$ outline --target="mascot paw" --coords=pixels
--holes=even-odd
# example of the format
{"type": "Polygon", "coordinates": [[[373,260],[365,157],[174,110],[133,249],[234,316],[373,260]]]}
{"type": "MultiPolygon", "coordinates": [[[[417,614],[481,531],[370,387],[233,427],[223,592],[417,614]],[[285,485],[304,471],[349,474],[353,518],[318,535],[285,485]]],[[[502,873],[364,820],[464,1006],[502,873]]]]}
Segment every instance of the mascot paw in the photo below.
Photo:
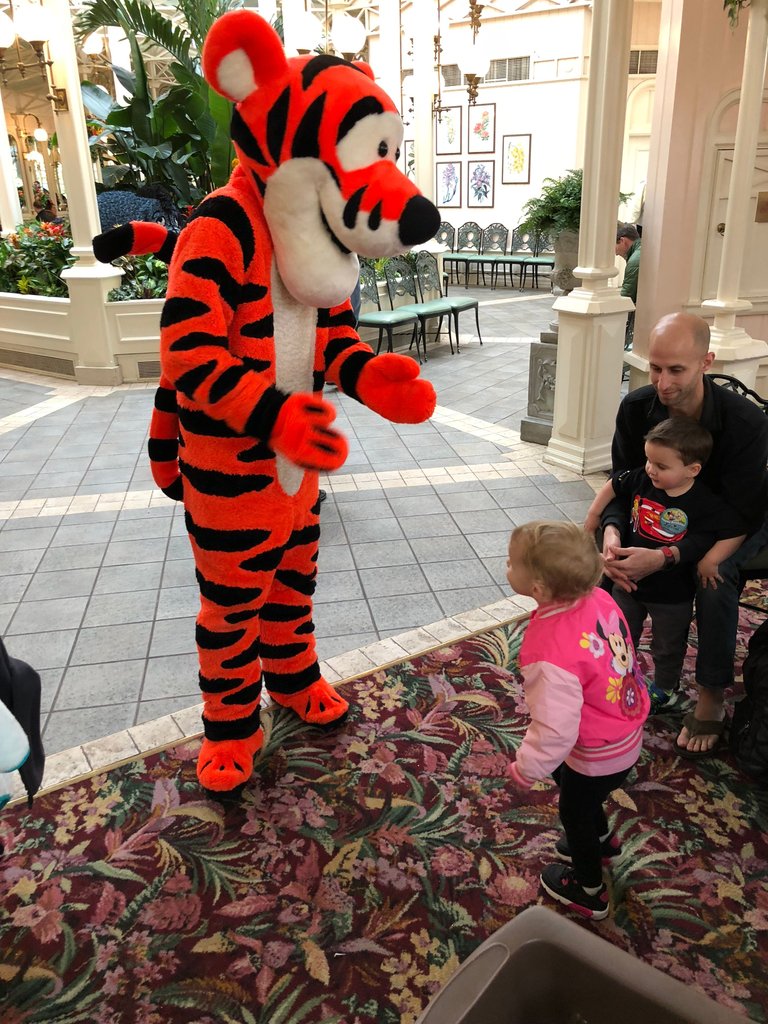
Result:
{"type": "Polygon", "coordinates": [[[329,471],[340,467],[348,455],[348,442],[338,431],[329,427],[337,415],[332,405],[316,395],[298,393],[290,395],[283,405],[277,417],[269,443],[274,450],[305,469],[329,471]]]}
{"type": "Polygon", "coordinates": [[[197,770],[198,779],[202,787],[218,794],[230,793],[244,785],[251,777],[253,770],[253,759],[262,747],[264,740],[263,730],[259,728],[256,733],[246,739],[214,741],[204,738],[198,757],[197,770]]]}
{"type": "Polygon", "coordinates": [[[356,389],[362,403],[388,420],[400,423],[419,423],[428,419],[434,411],[436,403],[436,394],[431,382],[419,377],[419,366],[411,357],[393,353],[378,355],[366,364],[360,374],[356,389]]]}
{"type": "Polygon", "coordinates": [[[295,694],[281,694],[270,691],[271,698],[279,705],[290,708],[305,722],[315,725],[324,725],[337,724],[345,718],[350,705],[331,685],[322,678],[307,688],[295,694]]]}

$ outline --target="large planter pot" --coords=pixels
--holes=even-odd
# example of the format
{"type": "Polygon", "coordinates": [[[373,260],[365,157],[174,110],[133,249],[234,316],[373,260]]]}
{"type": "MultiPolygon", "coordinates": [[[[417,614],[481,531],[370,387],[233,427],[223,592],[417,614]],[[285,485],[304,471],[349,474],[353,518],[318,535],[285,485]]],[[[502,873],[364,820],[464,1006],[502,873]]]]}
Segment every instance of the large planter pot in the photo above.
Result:
{"type": "Polygon", "coordinates": [[[156,381],[160,375],[159,347],[160,321],[164,299],[139,299],[106,303],[107,318],[114,322],[115,351],[113,355],[120,368],[123,381],[127,383],[156,381]]]}
{"type": "Polygon", "coordinates": [[[552,276],[553,286],[558,288],[562,292],[567,294],[580,284],[580,280],[573,276],[573,271],[578,264],[579,231],[566,230],[561,232],[555,237],[553,245],[555,256],[555,261],[552,276]]]}
{"type": "Polygon", "coordinates": [[[69,321],[70,303],[68,298],[39,296],[0,292],[0,365],[47,374],[58,377],[74,378],[75,372],[76,354],[71,343],[69,321]]]}
{"type": "MultiPolygon", "coordinates": [[[[70,298],[0,293],[0,365],[71,379],[78,379],[76,368],[85,362],[73,339],[70,298]]],[[[119,380],[125,383],[154,382],[160,374],[159,353],[160,318],[163,304],[162,299],[105,302],[107,322],[111,327],[109,357],[119,368],[119,380]]],[[[111,373],[110,379],[102,382],[92,380],[88,383],[114,383],[111,373]]]]}

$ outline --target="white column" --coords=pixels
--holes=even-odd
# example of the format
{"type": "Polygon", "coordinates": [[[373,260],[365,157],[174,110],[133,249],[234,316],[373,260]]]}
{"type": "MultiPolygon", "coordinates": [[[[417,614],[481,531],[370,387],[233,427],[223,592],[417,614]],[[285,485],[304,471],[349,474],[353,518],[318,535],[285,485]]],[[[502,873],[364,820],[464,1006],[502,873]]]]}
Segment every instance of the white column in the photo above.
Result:
{"type": "Polygon", "coordinates": [[[740,13],[742,17],[749,16],[737,125],[725,220],[726,224],[716,298],[701,303],[705,310],[714,312],[714,323],[711,334],[713,351],[717,354],[713,368],[737,376],[749,386],[754,387],[758,364],[768,353],[768,345],[763,341],[753,340],[744,329],[735,325],[735,316],[752,308],[751,302],[739,298],[741,275],[747,244],[748,225],[752,214],[752,187],[763,102],[763,92],[768,56],[768,0],[752,0],[751,6],[740,13]]]}
{"type": "Polygon", "coordinates": [[[626,101],[626,83],[633,5],[629,0],[594,0],[586,126],[586,142],[579,239],[579,264],[573,273],[583,284],[554,303],[559,315],[558,359],[552,435],[543,461],[581,473],[593,472],[610,466],[610,448],[620,390],[625,325],[628,312],[633,308],[630,300],[620,296],[610,282],[617,272],[615,264],[615,240],[626,101]]]}
{"type": "MultiPolygon", "coordinates": [[[[16,183],[16,173],[12,158],[8,137],[9,133],[6,126],[6,118],[2,98],[0,91],[0,125],[2,129],[2,138],[0,138],[0,223],[3,235],[11,234],[22,220],[22,215],[16,183]]],[[[22,159],[21,153],[18,159],[22,159]]]]}
{"type": "Polygon", "coordinates": [[[303,0],[282,0],[283,29],[285,52],[290,56],[295,55],[299,50],[302,41],[301,34],[302,19],[305,14],[306,10],[303,0]]]}
{"type": "Polygon", "coordinates": [[[424,195],[431,200],[435,200],[434,165],[434,130],[432,108],[434,75],[434,38],[436,27],[429,13],[420,9],[419,16],[412,19],[411,28],[413,32],[413,51],[414,103],[413,126],[415,162],[415,183],[424,195]]]}
{"type": "Polygon", "coordinates": [[[76,356],[76,379],[83,384],[119,384],[123,379],[115,357],[117,338],[115,328],[106,313],[107,293],[119,284],[122,272],[111,266],[97,263],[90,240],[101,231],[85,120],[81,98],[79,78],[68,0],[43,0],[54,27],[49,46],[54,65],[52,69],[55,84],[66,89],[68,110],[54,115],[61,159],[69,216],[74,244],[72,251],[79,261],[63,273],[70,295],[69,329],[76,356]]]}
{"type": "Polygon", "coordinates": [[[400,52],[400,0],[379,0],[379,58],[374,69],[377,80],[382,88],[399,108],[401,99],[400,52]]]}

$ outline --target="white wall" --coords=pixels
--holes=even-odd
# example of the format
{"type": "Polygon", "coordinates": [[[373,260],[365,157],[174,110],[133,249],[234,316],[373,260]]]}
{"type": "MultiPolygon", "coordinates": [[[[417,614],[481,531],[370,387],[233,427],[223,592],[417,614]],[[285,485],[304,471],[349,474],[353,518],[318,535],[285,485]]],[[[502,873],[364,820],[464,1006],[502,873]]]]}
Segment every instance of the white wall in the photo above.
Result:
{"type": "MultiPolygon", "coordinates": [[[[525,201],[539,193],[542,180],[583,164],[583,113],[587,89],[586,70],[592,5],[578,2],[564,9],[550,0],[529,0],[519,3],[514,14],[500,13],[486,4],[477,43],[488,46],[492,59],[531,57],[531,81],[481,86],[476,107],[469,107],[465,86],[443,89],[443,105],[461,108],[461,153],[433,155],[433,160],[440,163],[453,160],[461,166],[461,206],[441,208],[442,217],[457,226],[467,220],[475,220],[483,227],[497,220],[512,228],[519,222],[525,201]],[[502,151],[504,135],[531,135],[529,183],[506,184],[502,182],[502,151]],[[468,206],[469,163],[493,160],[494,201],[492,207],[468,206]],[[484,104],[495,104],[494,151],[482,153],[469,153],[469,130],[484,104]]],[[[456,54],[472,44],[466,0],[450,0],[442,5],[445,63],[454,63],[456,54]]],[[[400,58],[389,48],[384,53],[377,36],[371,36],[370,61],[378,76],[400,58]]],[[[415,140],[420,126],[412,123],[406,127],[405,141],[415,140]]],[[[431,185],[430,199],[436,197],[435,172],[425,178],[431,185]]]]}

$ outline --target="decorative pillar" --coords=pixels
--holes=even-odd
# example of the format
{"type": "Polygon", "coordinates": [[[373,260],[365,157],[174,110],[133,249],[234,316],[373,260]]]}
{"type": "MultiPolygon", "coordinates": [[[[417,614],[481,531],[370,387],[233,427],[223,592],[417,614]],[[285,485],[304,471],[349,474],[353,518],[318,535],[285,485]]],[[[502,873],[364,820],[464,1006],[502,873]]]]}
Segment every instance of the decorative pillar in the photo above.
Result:
{"type": "Polygon", "coordinates": [[[715,370],[736,376],[753,389],[758,365],[768,354],[768,343],[752,339],[743,328],[735,325],[736,316],[752,308],[751,302],[739,298],[739,289],[746,246],[748,227],[753,208],[752,185],[763,102],[763,90],[768,59],[768,0],[752,0],[752,5],[741,12],[742,17],[749,16],[737,125],[725,220],[725,229],[716,298],[702,302],[703,309],[714,312],[714,324],[711,331],[712,349],[716,354],[715,370]]]}
{"type": "Polygon", "coordinates": [[[6,235],[12,233],[18,224],[22,223],[22,215],[16,183],[16,175],[8,139],[9,135],[1,91],[0,94],[0,126],[2,126],[2,138],[0,138],[0,218],[1,234],[6,235]]]}
{"type": "MultiPolygon", "coordinates": [[[[288,55],[297,54],[303,43],[302,34],[302,21],[306,12],[303,0],[282,0],[284,46],[288,55]]],[[[258,13],[262,13],[260,8],[258,13]]]]}
{"type": "Polygon", "coordinates": [[[593,7],[584,168],[579,239],[579,263],[573,273],[582,285],[554,302],[559,316],[558,369],[554,400],[553,429],[544,462],[580,473],[594,472],[608,467],[622,372],[624,335],[627,314],[633,307],[630,299],[621,296],[610,282],[617,273],[615,262],[615,238],[626,103],[626,82],[633,10],[633,4],[624,0],[595,0],[593,7]]]}
{"type": "Polygon", "coordinates": [[[55,83],[65,88],[68,110],[55,114],[56,131],[62,163],[68,210],[74,244],[72,251],[79,261],[63,273],[70,295],[69,331],[76,358],[75,375],[78,382],[85,384],[114,385],[122,382],[122,375],[116,360],[117,335],[113,320],[107,316],[106,303],[108,292],[119,284],[123,272],[111,266],[97,263],[90,240],[101,231],[84,115],[69,4],[66,0],[43,0],[54,26],[49,45],[55,83]]]}
{"type": "Polygon", "coordinates": [[[435,77],[434,37],[436,32],[436,26],[431,17],[432,12],[420,11],[419,16],[412,19],[411,26],[413,33],[413,48],[414,106],[413,125],[416,185],[426,197],[434,201],[435,197],[434,168],[434,129],[432,105],[435,77]]]}
{"type": "Polygon", "coordinates": [[[377,80],[382,88],[398,107],[400,106],[401,88],[400,61],[392,59],[392,55],[400,53],[401,40],[400,21],[400,0],[379,0],[379,58],[374,69],[377,80]]]}

